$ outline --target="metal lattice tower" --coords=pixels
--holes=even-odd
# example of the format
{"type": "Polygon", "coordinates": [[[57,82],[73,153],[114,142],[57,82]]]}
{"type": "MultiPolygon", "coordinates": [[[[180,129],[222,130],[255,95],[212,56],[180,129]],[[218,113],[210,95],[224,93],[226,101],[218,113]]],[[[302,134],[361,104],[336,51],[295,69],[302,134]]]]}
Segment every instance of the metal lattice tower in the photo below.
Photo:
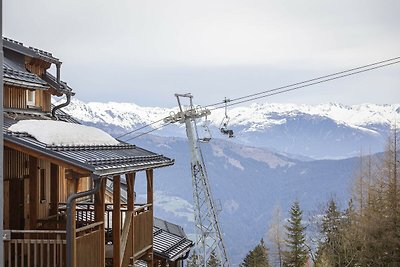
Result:
{"type": "Polygon", "coordinates": [[[175,94],[181,111],[166,118],[164,122],[179,123],[185,124],[191,157],[191,167],[194,205],[195,209],[196,247],[197,254],[200,256],[200,265],[206,267],[212,253],[214,252],[222,266],[226,267],[230,266],[226,251],[220,226],[216,206],[212,194],[204,162],[199,144],[197,132],[196,119],[210,115],[210,110],[204,109],[194,108],[193,101],[193,96],[190,94],[175,94]],[[190,106],[185,111],[181,104],[180,98],[189,98],[190,106]]]}

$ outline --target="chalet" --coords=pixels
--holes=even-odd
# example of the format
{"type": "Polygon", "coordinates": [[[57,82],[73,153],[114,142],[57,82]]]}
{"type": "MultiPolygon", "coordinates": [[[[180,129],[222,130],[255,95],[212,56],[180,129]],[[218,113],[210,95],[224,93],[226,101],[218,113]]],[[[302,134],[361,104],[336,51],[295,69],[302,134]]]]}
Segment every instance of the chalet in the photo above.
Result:
{"type": "Polygon", "coordinates": [[[153,217],[153,183],[154,169],[166,167],[175,164],[172,159],[115,139],[98,129],[82,125],[60,109],[68,105],[75,92],[60,78],[62,62],[49,53],[3,37],[4,123],[3,129],[4,137],[4,230],[4,266],[133,266],[139,264],[146,266],[180,266],[193,244],[179,227],[153,217]],[[147,197],[145,203],[135,203],[135,178],[138,171],[145,174],[147,186],[147,197]],[[51,96],[64,96],[65,102],[55,106],[51,104],[51,96]],[[49,73],[50,66],[55,66],[56,72],[55,77],[49,73]],[[111,191],[108,187],[109,182],[113,186],[111,191]],[[121,190],[125,190],[126,194],[121,196],[121,190]]]}

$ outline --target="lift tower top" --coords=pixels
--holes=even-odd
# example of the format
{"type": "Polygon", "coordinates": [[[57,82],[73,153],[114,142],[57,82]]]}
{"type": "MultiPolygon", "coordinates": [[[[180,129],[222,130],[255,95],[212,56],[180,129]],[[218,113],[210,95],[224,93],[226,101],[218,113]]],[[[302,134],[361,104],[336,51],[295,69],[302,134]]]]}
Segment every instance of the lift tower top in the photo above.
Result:
{"type": "Polygon", "coordinates": [[[177,99],[180,111],[168,117],[163,121],[173,123],[179,122],[186,125],[186,131],[191,157],[191,170],[192,176],[193,196],[195,211],[196,245],[196,252],[200,259],[198,265],[206,267],[212,253],[216,255],[222,266],[226,267],[230,266],[225,247],[219,222],[218,215],[208,179],[206,169],[199,144],[197,132],[196,119],[204,117],[210,114],[210,110],[202,108],[195,108],[193,104],[193,96],[190,94],[175,94],[177,99]],[[185,109],[181,103],[181,98],[189,98],[189,106],[185,109]]]}

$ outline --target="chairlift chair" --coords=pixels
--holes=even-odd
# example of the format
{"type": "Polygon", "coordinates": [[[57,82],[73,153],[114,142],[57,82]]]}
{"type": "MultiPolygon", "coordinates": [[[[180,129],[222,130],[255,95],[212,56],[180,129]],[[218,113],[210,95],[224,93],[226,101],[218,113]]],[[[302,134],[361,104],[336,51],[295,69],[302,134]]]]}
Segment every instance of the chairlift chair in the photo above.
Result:
{"type": "Polygon", "coordinates": [[[225,104],[225,116],[222,121],[220,125],[220,130],[222,134],[228,135],[229,138],[233,138],[234,137],[234,133],[233,130],[228,128],[228,124],[230,119],[228,115],[227,114],[227,104],[230,100],[225,98],[224,102],[225,104]]]}
{"type": "Polygon", "coordinates": [[[212,138],[211,133],[209,129],[208,124],[207,117],[206,117],[204,122],[202,126],[204,135],[203,137],[198,139],[198,141],[205,143],[208,143],[212,138]]]}

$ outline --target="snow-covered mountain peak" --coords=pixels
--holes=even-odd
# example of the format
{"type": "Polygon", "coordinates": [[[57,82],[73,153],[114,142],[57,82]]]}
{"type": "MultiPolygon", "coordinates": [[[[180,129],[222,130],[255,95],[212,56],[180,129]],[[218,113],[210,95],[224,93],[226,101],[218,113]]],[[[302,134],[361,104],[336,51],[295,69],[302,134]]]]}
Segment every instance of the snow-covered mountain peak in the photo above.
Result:
{"type": "MultiPolygon", "coordinates": [[[[256,103],[246,106],[232,107],[228,109],[228,113],[231,125],[236,125],[247,126],[249,131],[254,131],[277,125],[284,124],[287,118],[305,115],[329,118],[337,123],[356,128],[374,125],[390,125],[400,121],[400,104],[383,105],[371,104],[362,104],[349,106],[337,103],[332,103],[313,105],[299,104],[269,103],[256,103]]],[[[63,110],[80,120],[84,122],[103,123],[120,127],[127,130],[159,120],[177,111],[177,108],[143,107],[133,103],[119,103],[111,102],[105,103],[93,102],[85,103],[77,99],[73,99],[70,105],[63,110]]],[[[212,115],[208,118],[214,126],[218,127],[224,116],[224,109],[212,110],[212,115]]]]}

